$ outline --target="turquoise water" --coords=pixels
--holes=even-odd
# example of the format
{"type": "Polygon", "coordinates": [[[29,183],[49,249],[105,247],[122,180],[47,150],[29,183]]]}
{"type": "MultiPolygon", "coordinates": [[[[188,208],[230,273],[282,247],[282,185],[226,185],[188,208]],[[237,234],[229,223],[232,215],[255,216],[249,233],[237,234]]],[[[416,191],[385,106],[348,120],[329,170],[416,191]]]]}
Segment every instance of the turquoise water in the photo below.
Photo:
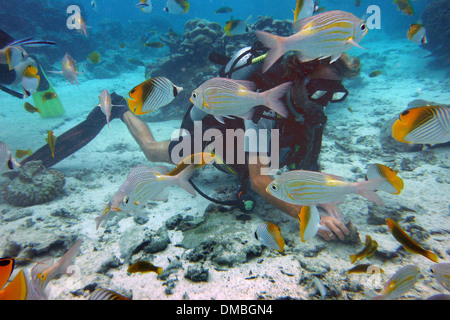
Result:
{"type": "MultiPolygon", "coordinates": [[[[318,299],[363,300],[381,293],[383,286],[402,266],[417,265],[421,274],[410,289],[395,299],[423,299],[446,292],[429,269],[436,263],[421,255],[407,252],[389,231],[384,219],[393,219],[420,245],[438,255],[440,264],[449,260],[449,143],[425,149],[383,139],[387,123],[397,118],[413,100],[422,99],[436,105],[450,105],[450,65],[444,43],[430,30],[428,46],[421,46],[408,40],[406,34],[410,25],[418,22],[430,1],[411,1],[415,11],[413,16],[404,15],[391,1],[362,1],[358,8],[353,1],[321,0],[319,5],[326,11],[344,10],[364,19],[374,18],[368,6],[375,5],[380,14],[379,28],[372,28],[360,43],[364,49],[353,47],[347,53],[360,60],[360,73],[355,77],[342,80],[350,95],[342,102],[328,105],[324,112],[328,119],[324,130],[320,158],[321,171],[342,177],[348,182],[364,182],[368,163],[381,163],[395,170],[405,185],[400,195],[377,191],[385,203],[382,207],[353,192],[337,205],[341,213],[336,219],[347,225],[351,222],[355,231],[345,240],[325,239],[319,234],[303,243],[299,238],[299,221],[253,190],[248,191],[254,201],[254,208],[249,214],[234,206],[215,204],[198,194],[194,197],[178,186],[171,187],[166,201],[148,201],[132,212],[119,212],[96,229],[96,217],[100,216],[134,167],[141,165],[175,167],[146,155],[123,121],[113,119],[83,148],[50,167],[64,174],[64,186],[48,202],[23,205],[23,199],[36,198],[41,186],[18,186],[12,191],[7,187],[17,178],[9,172],[1,176],[2,198],[0,205],[0,257],[16,257],[33,261],[17,261],[11,280],[21,268],[29,272],[38,260],[61,258],[77,240],[83,240],[79,254],[73,258],[74,276],[50,280],[47,289],[47,299],[87,300],[94,288],[106,288],[136,300],[230,300],[318,299]],[[383,274],[345,274],[353,265],[348,257],[363,250],[366,234],[378,242],[378,252],[357,263],[368,263],[384,270],[383,274]],[[261,221],[270,221],[280,227],[285,246],[281,254],[255,238],[254,233],[261,221]],[[163,274],[127,272],[129,265],[142,259],[164,269],[163,274]],[[325,285],[327,294],[322,298],[315,277],[325,285]],[[381,75],[370,77],[373,71],[381,71],[381,75]]],[[[230,56],[239,49],[255,42],[255,26],[272,18],[289,27],[296,1],[241,1],[191,0],[188,13],[176,15],[163,11],[167,1],[153,0],[153,12],[145,13],[136,8],[137,1],[97,0],[95,9],[89,1],[23,1],[23,6],[14,6],[10,0],[4,0],[0,12],[0,28],[15,39],[31,38],[55,41],[55,46],[26,48],[39,62],[61,103],[63,112],[53,117],[46,117],[46,104],[30,97],[24,100],[0,91],[0,139],[17,159],[16,151],[31,149],[32,154],[47,146],[46,136],[51,129],[57,138],[84,121],[99,102],[99,96],[103,89],[127,97],[131,89],[151,77],[164,76],[185,89],[167,105],[152,113],[136,117],[151,131],[155,141],[168,141],[181,125],[192,91],[209,78],[216,77],[221,67],[207,60],[211,51],[230,56]],[[66,52],[78,63],[78,87],[52,71],[61,71],[61,61],[66,52]],[[87,26],[87,37],[65,25],[71,14],[65,11],[69,5],[77,5],[87,26]],[[248,21],[249,33],[231,37],[221,36],[224,25],[231,17],[248,21]],[[205,39],[194,43],[189,26],[193,22],[206,24],[205,39]],[[41,114],[26,112],[24,102],[43,108],[41,114]],[[232,12],[217,15],[213,12],[223,6],[232,7],[232,12]],[[92,52],[100,54],[98,64],[86,58],[92,52]],[[171,47],[166,41],[172,32],[178,34],[171,47]],[[144,47],[145,43],[161,43],[161,47],[144,47]]],[[[197,184],[206,194],[221,200],[235,199],[239,179],[206,165],[194,176],[197,184]]],[[[21,85],[0,82],[3,86],[21,93],[21,85]]],[[[270,25],[269,31],[282,30],[270,25]]]]}

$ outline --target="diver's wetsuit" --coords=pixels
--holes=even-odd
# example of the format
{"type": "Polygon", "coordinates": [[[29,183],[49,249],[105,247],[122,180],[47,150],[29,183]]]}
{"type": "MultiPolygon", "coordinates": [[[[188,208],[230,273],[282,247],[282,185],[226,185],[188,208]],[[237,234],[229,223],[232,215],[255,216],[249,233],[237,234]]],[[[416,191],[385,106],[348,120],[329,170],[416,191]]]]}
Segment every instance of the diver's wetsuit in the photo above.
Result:
{"type": "MultiPolygon", "coordinates": [[[[54,158],[48,145],[44,145],[30,156],[21,161],[22,165],[30,161],[41,160],[46,168],[50,167],[74,153],[89,143],[103,128],[107,124],[105,116],[99,107],[95,107],[89,114],[84,121],[57,137],[55,143],[54,158]]],[[[125,100],[122,96],[112,93],[111,96],[113,107],[111,112],[111,116],[110,120],[122,117],[123,113],[129,110],[125,100]]]]}

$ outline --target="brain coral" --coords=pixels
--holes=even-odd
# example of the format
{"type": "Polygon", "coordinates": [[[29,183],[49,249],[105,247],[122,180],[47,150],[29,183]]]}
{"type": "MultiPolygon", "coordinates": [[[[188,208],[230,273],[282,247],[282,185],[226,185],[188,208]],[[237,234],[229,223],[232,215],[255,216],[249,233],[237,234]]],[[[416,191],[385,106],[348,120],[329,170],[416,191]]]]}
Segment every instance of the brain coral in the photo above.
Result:
{"type": "Polygon", "coordinates": [[[3,187],[2,194],[3,200],[14,206],[25,207],[44,203],[50,201],[60,194],[65,184],[65,179],[63,174],[57,170],[53,169],[48,169],[43,166],[42,161],[30,161],[18,169],[14,173],[11,180],[3,187]]]}

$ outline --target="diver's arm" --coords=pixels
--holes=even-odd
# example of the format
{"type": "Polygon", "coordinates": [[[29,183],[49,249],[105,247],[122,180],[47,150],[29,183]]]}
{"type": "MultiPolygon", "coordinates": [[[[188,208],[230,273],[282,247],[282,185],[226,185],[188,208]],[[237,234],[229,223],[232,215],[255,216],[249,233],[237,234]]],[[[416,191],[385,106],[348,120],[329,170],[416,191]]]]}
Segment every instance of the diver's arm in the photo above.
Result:
{"type": "Polygon", "coordinates": [[[144,153],[147,159],[152,162],[161,162],[172,163],[168,152],[170,141],[165,141],[159,142],[155,140],[151,132],[145,122],[140,119],[134,114],[131,111],[127,111],[123,114],[122,118],[126,125],[127,125],[128,129],[144,153]]]}
{"type": "MultiPolygon", "coordinates": [[[[286,213],[296,219],[301,209],[301,206],[287,203],[274,197],[265,191],[267,187],[273,180],[270,176],[261,174],[261,169],[267,166],[262,164],[257,156],[249,155],[249,175],[252,189],[267,201],[273,205],[278,209],[286,213]]],[[[344,223],[335,217],[333,216],[321,216],[321,224],[329,228],[333,233],[319,228],[318,234],[326,240],[334,240],[337,235],[340,240],[344,240],[346,236],[349,232],[344,223]]],[[[323,207],[327,205],[319,205],[323,207]]]]}
{"type": "Polygon", "coordinates": [[[290,204],[284,201],[280,200],[266,192],[267,186],[274,180],[268,175],[262,175],[261,172],[262,168],[266,167],[266,165],[261,164],[258,157],[255,155],[249,155],[249,175],[251,184],[251,188],[261,196],[265,200],[273,205],[280,210],[286,213],[292,217],[297,218],[301,208],[301,206],[290,204]]]}

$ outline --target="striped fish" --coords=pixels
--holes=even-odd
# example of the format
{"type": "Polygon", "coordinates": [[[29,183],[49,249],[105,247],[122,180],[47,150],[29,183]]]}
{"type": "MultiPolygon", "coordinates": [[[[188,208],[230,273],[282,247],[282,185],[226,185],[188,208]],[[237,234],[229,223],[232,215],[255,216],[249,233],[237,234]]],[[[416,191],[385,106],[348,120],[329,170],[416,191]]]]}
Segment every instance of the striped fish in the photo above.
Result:
{"type": "Polygon", "coordinates": [[[431,266],[431,270],[433,273],[438,283],[442,285],[447,291],[450,291],[450,263],[438,263],[431,266]]]}
{"type": "Polygon", "coordinates": [[[381,294],[373,299],[376,300],[392,300],[397,298],[401,296],[407,292],[412,289],[416,282],[419,274],[419,268],[414,265],[407,265],[396,272],[385,285],[381,294]]]}
{"type": "Polygon", "coordinates": [[[144,165],[133,168],[126,180],[119,188],[118,192],[114,196],[111,202],[110,211],[128,211],[137,208],[137,205],[144,204],[148,201],[163,201],[167,199],[168,193],[165,189],[170,186],[176,185],[184,189],[196,197],[196,192],[188,181],[195,170],[215,159],[210,153],[197,153],[186,158],[171,171],[169,172],[168,168],[164,166],[159,166],[150,168],[144,165]]]}
{"type": "Polygon", "coordinates": [[[89,298],[89,300],[132,300],[115,292],[111,290],[101,288],[97,288],[96,290],[92,292],[89,298]]]}
{"type": "Polygon", "coordinates": [[[30,65],[24,70],[21,81],[24,99],[34,94],[36,91],[39,85],[40,80],[40,76],[38,75],[38,71],[36,67],[32,65],[30,65]]]}
{"type": "Polygon", "coordinates": [[[281,234],[281,231],[279,227],[271,222],[263,221],[257,227],[255,234],[255,238],[262,244],[267,247],[275,250],[281,252],[283,251],[285,242],[281,234]]]}
{"type": "Polygon", "coordinates": [[[404,187],[404,183],[402,179],[398,177],[396,172],[392,169],[388,167],[381,164],[375,163],[377,164],[369,164],[367,168],[366,178],[367,180],[380,179],[380,178],[385,180],[385,182],[381,184],[378,188],[378,190],[384,191],[388,193],[395,194],[400,194],[404,187]]]}
{"type": "Polygon", "coordinates": [[[266,47],[270,49],[264,62],[262,71],[265,72],[281,57],[287,52],[292,51],[298,51],[300,61],[310,61],[318,58],[321,59],[331,57],[330,63],[336,61],[345,52],[355,46],[362,47],[358,44],[368,32],[366,22],[347,12],[337,10],[326,12],[300,20],[293,26],[297,33],[288,37],[277,36],[263,31],[256,31],[257,37],[266,47]]]}
{"type": "Polygon", "coordinates": [[[0,142],[0,174],[14,170],[20,167],[20,165],[14,157],[13,157],[11,152],[9,148],[4,142],[0,142]]]}
{"type": "Polygon", "coordinates": [[[168,79],[163,77],[156,77],[147,80],[133,88],[129,93],[129,97],[127,97],[128,105],[130,110],[137,115],[141,115],[152,112],[172,102],[174,99],[184,88],[176,86],[168,79]]]}
{"type": "Polygon", "coordinates": [[[344,201],[346,195],[353,194],[358,194],[380,205],[384,202],[374,191],[385,181],[382,179],[376,179],[368,181],[358,182],[352,183],[344,181],[343,178],[325,173],[301,170],[293,170],[282,174],[273,180],[265,190],[273,196],[288,203],[305,206],[330,203],[340,203],[344,201]]]}
{"type": "Polygon", "coordinates": [[[264,105],[273,110],[284,117],[288,116],[287,108],[281,100],[290,88],[292,83],[288,82],[280,85],[270,90],[260,93],[255,92],[256,86],[253,82],[242,80],[234,80],[226,78],[212,78],[205,82],[192,92],[190,100],[196,107],[209,114],[214,115],[217,120],[223,123],[223,117],[235,116],[247,119],[251,119],[253,115],[253,107],[261,105],[264,105]]]}
{"type": "Polygon", "coordinates": [[[406,110],[400,114],[399,119],[396,120],[392,126],[392,134],[393,138],[401,142],[416,144],[425,144],[430,145],[450,142],[450,110],[448,107],[440,106],[424,106],[406,110]]]}

